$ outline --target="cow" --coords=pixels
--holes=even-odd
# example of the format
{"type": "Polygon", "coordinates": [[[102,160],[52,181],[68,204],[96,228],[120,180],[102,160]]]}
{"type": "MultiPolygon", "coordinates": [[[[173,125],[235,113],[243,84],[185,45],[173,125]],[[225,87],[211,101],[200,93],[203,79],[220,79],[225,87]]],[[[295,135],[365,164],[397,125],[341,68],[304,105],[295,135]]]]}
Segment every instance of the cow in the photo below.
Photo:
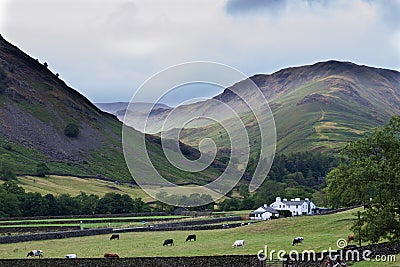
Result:
{"type": "Polygon", "coordinates": [[[347,239],[347,243],[351,242],[349,241],[354,241],[355,239],[355,235],[353,234],[349,235],[348,235],[347,239]]]}
{"type": "Polygon", "coordinates": [[[168,246],[169,245],[174,246],[174,242],[173,239],[166,239],[165,241],[164,239],[163,246],[168,246]]]}
{"type": "Polygon", "coordinates": [[[304,239],[303,237],[296,237],[293,239],[292,246],[302,243],[303,243],[304,239]]]}
{"type": "Polygon", "coordinates": [[[27,255],[27,257],[31,257],[38,256],[39,258],[43,257],[43,251],[41,250],[34,250],[30,251],[27,255]]]}
{"type": "Polygon", "coordinates": [[[114,240],[115,239],[119,240],[120,237],[119,234],[112,234],[110,238],[110,240],[114,240]]]}
{"type": "Polygon", "coordinates": [[[119,255],[115,253],[105,253],[104,256],[104,258],[119,258],[119,255]]]}
{"type": "Polygon", "coordinates": [[[196,235],[195,234],[192,234],[188,235],[185,242],[189,241],[193,241],[191,240],[196,241],[196,235]]]}
{"type": "Polygon", "coordinates": [[[240,246],[244,247],[244,240],[237,240],[233,243],[232,247],[234,248],[240,246]]]}
{"type": "Polygon", "coordinates": [[[66,257],[68,259],[70,259],[77,258],[76,254],[67,254],[66,257]]]}

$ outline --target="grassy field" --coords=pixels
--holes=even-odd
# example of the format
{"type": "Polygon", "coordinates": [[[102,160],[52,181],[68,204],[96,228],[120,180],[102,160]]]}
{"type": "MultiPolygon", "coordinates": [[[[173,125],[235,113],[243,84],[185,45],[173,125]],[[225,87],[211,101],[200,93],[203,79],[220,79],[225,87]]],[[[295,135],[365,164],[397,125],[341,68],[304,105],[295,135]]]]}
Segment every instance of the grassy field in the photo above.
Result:
{"type": "Polygon", "coordinates": [[[45,251],[46,257],[63,257],[65,253],[77,253],[81,257],[99,257],[105,252],[118,252],[122,257],[143,256],[181,256],[204,255],[247,254],[255,254],[267,244],[269,248],[278,250],[283,249],[288,251],[293,249],[291,242],[294,236],[304,236],[305,243],[297,248],[306,249],[314,249],[318,251],[330,248],[336,248],[336,242],[339,238],[343,238],[349,234],[351,222],[354,218],[354,210],[332,215],[307,217],[285,218],[253,224],[238,228],[207,231],[197,231],[198,241],[190,243],[183,242],[190,232],[186,231],[137,233],[121,233],[121,240],[110,243],[108,235],[75,238],[70,239],[39,241],[0,245],[0,258],[21,258],[27,249],[41,249],[45,251]],[[162,241],[167,238],[174,238],[176,244],[173,248],[162,247],[162,241]],[[237,239],[244,239],[247,247],[233,249],[231,245],[237,239]]]}
{"type": "Polygon", "coordinates": [[[18,177],[18,184],[28,192],[37,192],[43,195],[50,194],[56,195],[63,194],[69,194],[73,196],[79,195],[81,191],[90,194],[94,194],[99,196],[103,196],[107,193],[112,192],[120,194],[125,194],[129,195],[133,198],[142,198],[143,202],[155,201],[138,187],[130,187],[127,184],[117,185],[112,182],[96,179],[87,179],[65,176],[54,176],[52,175],[47,177],[38,177],[26,176],[18,177]]]}
{"type": "MultiPolygon", "coordinates": [[[[104,235],[55,240],[35,241],[0,245],[0,258],[24,258],[29,250],[42,249],[46,258],[61,258],[70,253],[75,253],[81,258],[85,257],[92,258],[101,257],[105,252],[118,253],[120,257],[167,256],[221,255],[240,254],[254,254],[268,246],[268,251],[275,250],[282,250],[289,251],[295,248],[300,251],[305,250],[311,250],[320,251],[330,249],[337,249],[336,243],[339,238],[344,238],[351,233],[350,229],[351,223],[354,220],[356,209],[331,215],[290,218],[285,218],[248,225],[242,227],[231,229],[196,231],[197,237],[197,242],[184,242],[187,235],[194,232],[184,231],[150,232],[142,233],[121,233],[120,240],[109,241],[109,235],[104,235]],[[294,236],[304,236],[304,244],[293,247],[291,243],[294,236]],[[245,248],[232,248],[232,243],[238,239],[245,239],[245,248]],[[162,242],[168,238],[173,238],[176,246],[170,247],[163,247],[162,242]]],[[[353,266],[400,266],[395,263],[371,263],[363,262],[353,266]]]]}

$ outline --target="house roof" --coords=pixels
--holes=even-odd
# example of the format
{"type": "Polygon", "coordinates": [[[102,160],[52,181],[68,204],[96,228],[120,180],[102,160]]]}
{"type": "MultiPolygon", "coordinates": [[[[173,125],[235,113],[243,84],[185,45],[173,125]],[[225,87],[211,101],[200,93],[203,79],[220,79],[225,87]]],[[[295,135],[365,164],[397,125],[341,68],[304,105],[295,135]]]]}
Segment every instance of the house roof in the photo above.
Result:
{"type": "Polygon", "coordinates": [[[261,214],[267,212],[273,213],[274,214],[278,214],[279,212],[273,208],[268,206],[266,206],[264,205],[257,209],[257,210],[261,210],[260,211],[256,211],[249,213],[252,214],[261,214]]]}
{"type": "Polygon", "coordinates": [[[290,206],[295,205],[301,205],[305,202],[306,202],[305,200],[302,200],[298,201],[282,201],[282,203],[283,203],[290,206]]]}

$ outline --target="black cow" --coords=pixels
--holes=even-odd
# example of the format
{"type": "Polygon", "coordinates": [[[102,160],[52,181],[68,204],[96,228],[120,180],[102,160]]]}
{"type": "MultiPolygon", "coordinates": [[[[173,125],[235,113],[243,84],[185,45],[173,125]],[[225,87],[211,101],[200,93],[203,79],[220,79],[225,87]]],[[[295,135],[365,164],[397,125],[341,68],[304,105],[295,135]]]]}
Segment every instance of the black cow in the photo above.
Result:
{"type": "Polygon", "coordinates": [[[27,257],[31,257],[38,256],[39,258],[43,257],[43,251],[41,250],[34,250],[30,251],[27,255],[27,257]]]}
{"type": "Polygon", "coordinates": [[[169,245],[174,246],[174,242],[173,239],[168,239],[164,240],[163,246],[168,246],[169,245]]]}
{"type": "Polygon", "coordinates": [[[114,240],[115,239],[119,240],[119,236],[120,238],[119,234],[112,234],[110,238],[110,240],[114,240]]]}
{"type": "Polygon", "coordinates": [[[296,237],[293,239],[292,246],[293,246],[297,244],[303,243],[304,239],[303,237],[296,237]]]}
{"type": "Polygon", "coordinates": [[[196,241],[196,235],[195,234],[192,234],[188,235],[185,242],[189,241],[193,241],[191,240],[196,241]]]}

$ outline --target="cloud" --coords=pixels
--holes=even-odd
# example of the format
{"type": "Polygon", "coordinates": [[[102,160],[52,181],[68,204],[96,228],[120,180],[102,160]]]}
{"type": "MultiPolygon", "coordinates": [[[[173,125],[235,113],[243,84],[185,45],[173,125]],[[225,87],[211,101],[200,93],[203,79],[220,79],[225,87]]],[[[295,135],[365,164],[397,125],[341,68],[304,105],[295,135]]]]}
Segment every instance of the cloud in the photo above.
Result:
{"type": "MultiPolygon", "coordinates": [[[[249,75],[273,72],[285,67],[313,63],[324,60],[335,59],[388,68],[400,68],[397,21],[395,12],[399,6],[390,1],[339,0],[335,1],[319,0],[268,1],[210,0],[168,0],[133,1],[129,0],[12,0],[7,3],[5,15],[0,22],[0,29],[4,37],[34,57],[48,62],[51,69],[61,74],[61,78],[94,101],[104,102],[130,99],[137,88],[150,76],[172,65],[194,60],[216,61],[232,66],[249,75]]],[[[148,92],[154,95],[158,92],[148,92]]]]}
{"type": "Polygon", "coordinates": [[[250,12],[253,12],[261,9],[262,10],[273,12],[279,11],[280,9],[284,8],[286,4],[286,0],[228,0],[226,5],[226,9],[228,13],[233,14],[238,14],[250,12]]]}

